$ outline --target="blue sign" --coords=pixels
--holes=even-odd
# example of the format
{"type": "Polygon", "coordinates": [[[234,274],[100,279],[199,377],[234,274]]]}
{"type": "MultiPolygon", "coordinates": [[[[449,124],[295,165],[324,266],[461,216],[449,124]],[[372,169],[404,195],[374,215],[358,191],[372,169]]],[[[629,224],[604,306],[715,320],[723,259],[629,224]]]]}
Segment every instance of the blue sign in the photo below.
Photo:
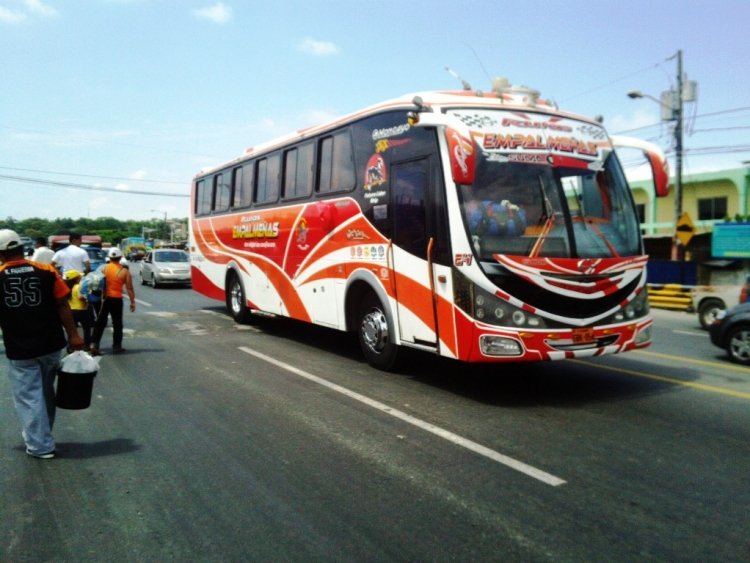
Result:
{"type": "Polygon", "coordinates": [[[721,258],[750,259],[750,223],[723,223],[713,225],[711,252],[713,258],[721,258]]]}

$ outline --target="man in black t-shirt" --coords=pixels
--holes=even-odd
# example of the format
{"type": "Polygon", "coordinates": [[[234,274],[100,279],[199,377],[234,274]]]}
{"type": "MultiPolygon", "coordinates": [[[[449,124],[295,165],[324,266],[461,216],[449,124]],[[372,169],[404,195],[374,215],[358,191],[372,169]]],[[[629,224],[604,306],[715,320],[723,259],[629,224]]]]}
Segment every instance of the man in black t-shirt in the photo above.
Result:
{"type": "Polygon", "coordinates": [[[66,333],[68,346],[73,349],[83,349],[84,343],[77,331],[68,302],[69,289],[53,266],[31,262],[24,259],[23,245],[18,234],[11,230],[3,229],[0,234],[0,326],[9,366],[8,374],[11,384],[16,412],[23,429],[22,433],[26,446],[26,453],[34,458],[51,459],[55,454],[55,443],[51,433],[55,418],[54,381],[62,349],[66,346],[66,333]]]}

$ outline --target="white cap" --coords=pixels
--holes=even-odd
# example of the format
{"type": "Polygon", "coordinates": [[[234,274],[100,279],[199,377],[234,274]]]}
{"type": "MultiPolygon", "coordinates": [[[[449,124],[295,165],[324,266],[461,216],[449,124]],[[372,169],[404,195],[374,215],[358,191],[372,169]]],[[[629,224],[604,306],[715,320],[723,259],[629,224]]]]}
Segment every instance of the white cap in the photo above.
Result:
{"type": "Polygon", "coordinates": [[[109,250],[109,254],[108,255],[110,259],[122,258],[123,255],[120,249],[116,247],[114,247],[109,250]]]}
{"type": "Polygon", "coordinates": [[[23,246],[19,236],[16,232],[9,229],[2,229],[0,232],[0,251],[11,250],[18,247],[23,246]]]}
{"type": "Polygon", "coordinates": [[[120,261],[120,265],[124,267],[129,268],[130,263],[129,262],[127,259],[123,258],[120,261]]]}

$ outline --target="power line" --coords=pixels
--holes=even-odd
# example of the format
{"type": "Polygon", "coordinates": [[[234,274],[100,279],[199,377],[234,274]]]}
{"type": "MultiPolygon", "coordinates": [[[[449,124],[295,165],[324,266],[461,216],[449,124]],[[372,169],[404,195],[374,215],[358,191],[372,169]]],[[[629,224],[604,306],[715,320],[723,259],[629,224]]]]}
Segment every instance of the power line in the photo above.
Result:
{"type": "MultiPolygon", "coordinates": [[[[750,152],[750,145],[726,145],[722,146],[714,146],[690,148],[683,149],[683,153],[687,155],[697,156],[717,154],[732,154],[737,153],[750,152]]],[[[648,163],[643,157],[620,157],[621,164],[625,168],[629,168],[648,163]]],[[[665,151],[665,156],[674,156],[675,149],[669,149],[665,151]]]]}
{"type": "MultiPolygon", "coordinates": [[[[740,112],[750,110],[750,107],[742,107],[703,114],[698,115],[693,118],[694,119],[709,117],[723,114],[740,112]]],[[[628,133],[641,130],[647,129],[661,125],[665,122],[661,121],[655,123],[649,124],[635,128],[619,131],[613,134],[619,134],[628,133]]]]}
{"type": "Polygon", "coordinates": [[[119,180],[131,182],[144,182],[181,185],[185,185],[185,182],[151,179],[139,179],[119,177],[94,175],[90,174],[74,173],[45,170],[32,169],[12,167],[4,166],[0,166],[0,169],[18,171],[60,175],[107,179],[114,180],[119,180]]]}
{"type": "Polygon", "coordinates": [[[0,174],[0,181],[2,179],[11,181],[37,184],[91,191],[108,192],[113,192],[125,195],[145,195],[165,197],[189,197],[189,194],[179,194],[140,190],[124,190],[110,187],[98,186],[94,186],[82,184],[63,182],[33,178],[0,174]]]}
{"type": "Polygon", "coordinates": [[[559,103],[565,103],[570,100],[577,97],[605,88],[623,80],[631,77],[651,69],[659,67],[662,63],[657,63],[649,66],[615,79],[609,82],[574,95],[564,99],[559,103]]]}
{"type": "Polygon", "coordinates": [[[705,147],[686,149],[686,152],[690,154],[719,154],[745,152],[750,152],[750,145],[726,145],[728,146],[705,147]]]}
{"type": "MultiPolygon", "coordinates": [[[[151,146],[108,140],[92,138],[81,135],[74,135],[70,138],[80,141],[85,141],[93,143],[108,144],[143,149],[163,151],[194,156],[216,158],[221,158],[214,155],[210,155],[203,153],[198,153],[182,150],[151,146]]],[[[53,135],[54,133],[47,131],[34,130],[0,125],[0,129],[5,129],[17,131],[47,135],[53,135]]]]}
{"type": "Polygon", "coordinates": [[[735,130],[739,130],[750,129],[750,126],[730,126],[726,127],[716,128],[711,128],[695,129],[691,132],[695,133],[704,132],[720,131],[735,130]]]}

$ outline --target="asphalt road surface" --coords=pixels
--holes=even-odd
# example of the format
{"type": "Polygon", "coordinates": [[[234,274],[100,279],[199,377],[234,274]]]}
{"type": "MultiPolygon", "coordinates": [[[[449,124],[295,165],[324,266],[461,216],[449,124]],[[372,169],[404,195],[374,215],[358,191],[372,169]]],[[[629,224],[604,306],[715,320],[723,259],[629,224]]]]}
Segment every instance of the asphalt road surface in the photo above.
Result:
{"type": "Polygon", "coordinates": [[[155,289],[137,286],[138,312],[125,314],[127,354],[108,355],[111,333],[105,333],[102,358],[91,407],[81,411],[58,410],[55,432],[60,456],[47,462],[25,456],[6,376],[0,377],[0,555],[1,561],[589,561],[750,561],[750,370],[729,363],[688,314],[656,311],[655,343],[649,350],[591,360],[487,367],[463,365],[415,353],[399,373],[378,372],[363,362],[353,337],[280,319],[261,319],[250,327],[233,324],[221,305],[181,288],[155,289]]]}

